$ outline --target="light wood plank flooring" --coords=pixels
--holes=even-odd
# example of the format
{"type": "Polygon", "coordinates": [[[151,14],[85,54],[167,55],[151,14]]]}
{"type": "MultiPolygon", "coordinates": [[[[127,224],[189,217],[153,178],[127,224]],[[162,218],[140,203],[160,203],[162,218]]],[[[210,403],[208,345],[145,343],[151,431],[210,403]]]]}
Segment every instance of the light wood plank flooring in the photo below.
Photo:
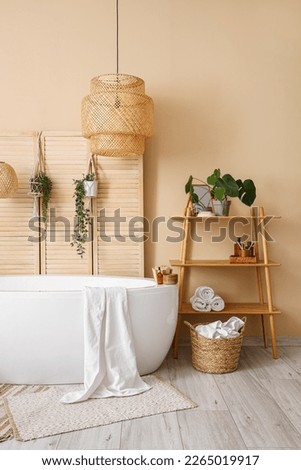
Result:
{"type": "Polygon", "coordinates": [[[132,450],[149,449],[269,449],[301,449],[301,343],[290,346],[280,345],[280,358],[273,361],[270,349],[265,350],[261,345],[245,345],[242,349],[239,369],[233,373],[218,375],[200,373],[192,368],[190,346],[185,344],[180,347],[179,360],[174,360],[170,353],[158,371],[161,378],[171,383],[199,405],[196,409],[163,414],[65,434],[23,443],[12,440],[0,444],[0,449],[46,449],[74,449],[78,450],[99,449],[128,449],[132,450]]]}

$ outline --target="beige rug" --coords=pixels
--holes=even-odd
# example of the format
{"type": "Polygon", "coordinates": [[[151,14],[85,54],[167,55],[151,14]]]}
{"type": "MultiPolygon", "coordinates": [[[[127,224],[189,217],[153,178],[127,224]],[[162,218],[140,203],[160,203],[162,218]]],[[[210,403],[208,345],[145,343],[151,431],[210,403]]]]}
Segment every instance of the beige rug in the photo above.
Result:
{"type": "Polygon", "coordinates": [[[48,386],[36,385],[18,385],[2,384],[0,387],[0,442],[13,438],[13,430],[4,407],[3,399],[25,393],[32,393],[41,392],[48,389],[48,386]]]}
{"type": "Polygon", "coordinates": [[[18,440],[25,441],[57,434],[109,424],[121,421],[196,407],[197,405],[171,385],[162,381],[153,375],[142,377],[152,388],[148,391],[135,396],[117,398],[93,399],[81,403],[69,404],[60,404],[60,399],[64,393],[81,388],[77,385],[59,387],[51,386],[47,391],[32,393],[26,393],[8,397],[4,399],[4,406],[14,433],[14,437],[18,440]]]}

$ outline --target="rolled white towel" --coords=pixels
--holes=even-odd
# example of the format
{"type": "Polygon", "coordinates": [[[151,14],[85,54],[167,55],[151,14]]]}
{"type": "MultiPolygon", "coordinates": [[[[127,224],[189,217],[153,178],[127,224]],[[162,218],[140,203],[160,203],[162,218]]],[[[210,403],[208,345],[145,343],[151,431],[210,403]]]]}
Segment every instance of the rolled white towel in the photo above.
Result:
{"type": "Polygon", "coordinates": [[[205,301],[199,297],[195,296],[192,296],[190,300],[193,309],[199,311],[211,311],[211,306],[205,301]]]}
{"type": "Polygon", "coordinates": [[[210,300],[208,301],[209,305],[210,305],[212,310],[217,312],[222,311],[225,307],[225,303],[223,299],[219,296],[215,296],[210,300]]]}
{"type": "Polygon", "coordinates": [[[214,290],[211,288],[207,286],[201,286],[197,288],[194,295],[201,298],[202,299],[208,303],[215,295],[214,290]]]}

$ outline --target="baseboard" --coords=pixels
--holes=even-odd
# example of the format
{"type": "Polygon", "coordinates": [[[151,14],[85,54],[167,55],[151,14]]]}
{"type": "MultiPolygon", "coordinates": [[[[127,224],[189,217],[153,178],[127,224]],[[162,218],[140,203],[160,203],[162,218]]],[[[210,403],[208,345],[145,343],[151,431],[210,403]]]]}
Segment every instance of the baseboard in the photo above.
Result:
{"type": "MultiPolygon", "coordinates": [[[[277,339],[277,344],[279,347],[284,346],[301,346],[301,337],[299,336],[278,336],[277,339]]],[[[263,344],[263,340],[261,336],[245,336],[243,341],[243,345],[246,346],[262,346],[263,344]]],[[[180,345],[183,346],[189,346],[190,344],[190,338],[188,337],[183,337],[180,341],[180,345]]],[[[270,344],[270,339],[269,341],[269,346],[270,344]]]]}

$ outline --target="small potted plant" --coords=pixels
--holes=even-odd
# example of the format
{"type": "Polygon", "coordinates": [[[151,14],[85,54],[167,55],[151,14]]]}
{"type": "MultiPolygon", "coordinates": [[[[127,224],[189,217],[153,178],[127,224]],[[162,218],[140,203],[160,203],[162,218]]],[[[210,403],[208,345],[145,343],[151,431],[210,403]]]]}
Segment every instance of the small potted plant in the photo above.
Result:
{"type": "Polygon", "coordinates": [[[36,175],[30,178],[30,192],[35,198],[42,197],[42,211],[43,219],[46,224],[47,220],[47,213],[52,187],[52,183],[51,179],[47,176],[45,172],[39,171],[36,175]]]}
{"type": "Polygon", "coordinates": [[[88,173],[84,176],[83,177],[83,181],[85,193],[86,198],[87,197],[96,197],[97,195],[98,182],[97,182],[95,173],[88,173]]]}
{"type": "Polygon", "coordinates": [[[71,244],[71,246],[76,246],[77,252],[82,258],[86,250],[84,244],[88,241],[89,235],[89,227],[91,223],[90,210],[85,204],[85,199],[88,197],[97,197],[97,181],[95,177],[95,173],[88,173],[85,175],[84,173],[82,178],[74,180],[75,188],[73,197],[75,198],[75,217],[76,215],[73,237],[71,244]]]}
{"type": "MultiPolygon", "coordinates": [[[[208,189],[211,195],[211,200],[214,214],[219,216],[228,215],[231,202],[227,197],[238,197],[242,202],[248,206],[251,206],[256,198],[256,188],[253,181],[250,178],[243,181],[240,179],[235,180],[230,174],[224,174],[222,177],[220,169],[215,169],[213,173],[207,179],[208,189]]],[[[185,192],[190,194],[189,199],[194,204],[199,204],[198,197],[194,190],[193,181],[195,180],[202,181],[190,176],[185,186],[185,192]]]]}

